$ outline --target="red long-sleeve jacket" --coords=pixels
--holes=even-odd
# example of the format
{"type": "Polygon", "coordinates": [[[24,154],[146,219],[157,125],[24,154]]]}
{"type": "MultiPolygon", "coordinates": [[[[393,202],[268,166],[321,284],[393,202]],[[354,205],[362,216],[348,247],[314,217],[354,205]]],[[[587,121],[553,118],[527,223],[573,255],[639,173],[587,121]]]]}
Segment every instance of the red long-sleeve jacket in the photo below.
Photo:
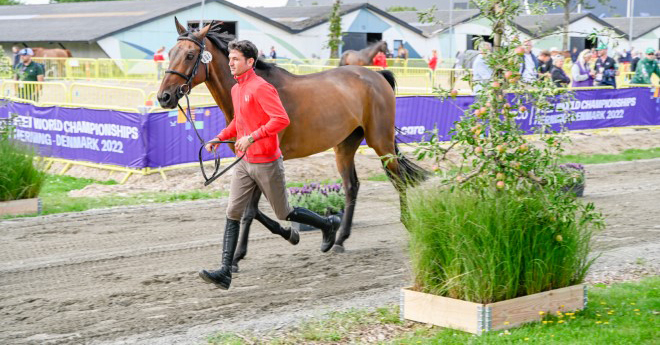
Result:
{"type": "MultiPolygon", "coordinates": [[[[252,135],[255,141],[247,151],[246,160],[251,163],[266,163],[274,161],[281,157],[281,152],[279,145],[278,133],[289,125],[290,121],[275,88],[261,77],[257,76],[253,69],[249,70],[234,78],[239,82],[230,89],[234,108],[234,118],[226,128],[221,131],[217,138],[224,141],[236,137],[237,140],[245,136],[252,135]]],[[[236,150],[237,155],[242,156],[242,152],[236,150]]]]}

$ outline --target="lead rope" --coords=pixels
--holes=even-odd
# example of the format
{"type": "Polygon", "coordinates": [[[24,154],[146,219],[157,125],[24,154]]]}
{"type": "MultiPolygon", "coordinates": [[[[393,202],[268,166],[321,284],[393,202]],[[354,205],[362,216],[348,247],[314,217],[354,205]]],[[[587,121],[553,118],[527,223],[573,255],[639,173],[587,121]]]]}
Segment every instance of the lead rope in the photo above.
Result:
{"type": "Polygon", "coordinates": [[[190,107],[188,93],[183,93],[186,99],[187,107],[185,112],[179,103],[177,105],[188,121],[194,130],[201,144],[198,154],[198,157],[202,174],[205,180],[204,186],[207,186],[213,182],[242,160],[245,156],[246,152],[227,167],[218,173],[221,164],[221,160],[214,147],[213,151],[214,159],[214,170],[211,177],[207,177],[203,163],[203,159],[202,154],[204,149],[207,144],[223,144],[221,143],[232,144],[236,141],[228,141],[212,140],[207,142],[203,140],[197,129],[190,113],[190,107]]]}

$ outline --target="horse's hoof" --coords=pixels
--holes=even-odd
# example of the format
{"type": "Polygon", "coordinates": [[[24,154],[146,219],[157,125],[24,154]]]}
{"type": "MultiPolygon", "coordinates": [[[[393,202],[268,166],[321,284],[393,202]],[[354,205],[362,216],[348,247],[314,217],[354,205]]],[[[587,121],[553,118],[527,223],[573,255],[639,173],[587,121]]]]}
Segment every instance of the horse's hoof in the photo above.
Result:
{"type": "Polygon", "coordinates": [[[239,268],[237,264],[233,264],[231,268],[232,273],[237,273],[239,272],[239,268]]]}
{"type": "Polygon", "coordinates": [[[290,235],[288,239],[288,242],[293,245],[297,245],[298,244],[300,240],[300,236],[297,230],[290,228],[290,235]]]}
{"type": "Polygon", "coordinates": [[[345,250],[344,246],[336,244],[333,247],[334,252],[337,253],[344,253],[345,251],[345,250]]]}

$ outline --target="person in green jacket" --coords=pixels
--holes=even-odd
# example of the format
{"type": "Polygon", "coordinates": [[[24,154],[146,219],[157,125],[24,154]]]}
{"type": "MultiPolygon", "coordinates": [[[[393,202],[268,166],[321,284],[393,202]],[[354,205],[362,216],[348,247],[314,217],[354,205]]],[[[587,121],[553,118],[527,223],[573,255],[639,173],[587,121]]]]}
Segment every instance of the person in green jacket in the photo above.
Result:
{"type": "Polygon", "coordinates": [[[631,81],[631,84],[645,84],[649,85],[652,84],[651,79],[652,75],[656,73],[656,76],[660,77],[660,66],[659,66],[655,56],[655,50],[652,48],[646,48],[646,57],[638,62],[636,69],[635,75],[631,81]]]}

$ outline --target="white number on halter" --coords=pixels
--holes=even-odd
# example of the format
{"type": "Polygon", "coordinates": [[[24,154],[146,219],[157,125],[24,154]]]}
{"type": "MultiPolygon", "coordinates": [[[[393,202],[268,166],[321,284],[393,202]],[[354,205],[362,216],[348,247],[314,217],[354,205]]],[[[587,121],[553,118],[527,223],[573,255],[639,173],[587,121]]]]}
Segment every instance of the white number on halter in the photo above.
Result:
{"type": "Polygon", "coordinates": [[[212,61],[212,54],[208,51],[205,50],[202,54],[201,61],[203,63],[210,63],[208,62],[212,61]]]}

